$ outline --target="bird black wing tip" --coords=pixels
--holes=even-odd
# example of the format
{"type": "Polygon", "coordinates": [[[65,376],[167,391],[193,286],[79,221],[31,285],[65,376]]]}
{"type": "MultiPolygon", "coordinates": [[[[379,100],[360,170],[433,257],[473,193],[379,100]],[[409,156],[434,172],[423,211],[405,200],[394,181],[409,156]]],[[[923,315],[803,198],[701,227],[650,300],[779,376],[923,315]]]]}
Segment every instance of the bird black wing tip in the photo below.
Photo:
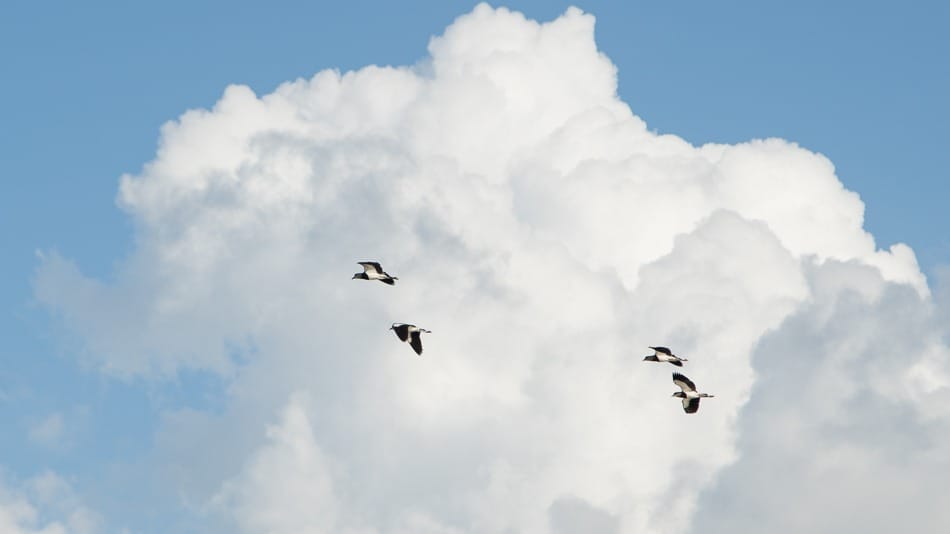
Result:
{"type": "Polygon", "coordinates": [[[410,325],[399,323],[395,323],[391,328],[395,333],[400,340],[405,342],[409,338],[409,334],[408,330],[410,325]]]}
{"type": "Polygon", "coordinates": [[[410,336],[410,344],[413,349],[417,354],[421,356],[423,351],[421,340],[421,335],[419,331],[414,331],[410,336]]]}
{"type": "MultiPolygon", "coordinates": [[[[679,382],[683,384],[687,388],[691,390],[696,390],[696,386],[694,382],[692,382],[689,378],[682,374],[678,372],[673,372],[673,379],[674,383],[679,382]]],[[[680,386],[681,388],[684,386],[680,386]]]]}
{"type": "Polygon", "coordinates": [[[684,404],[684,411],[688,414],[697,413],[699,406],[699,398],[694,398],[696,399],[691,399],[688,403],[684,404]]]}

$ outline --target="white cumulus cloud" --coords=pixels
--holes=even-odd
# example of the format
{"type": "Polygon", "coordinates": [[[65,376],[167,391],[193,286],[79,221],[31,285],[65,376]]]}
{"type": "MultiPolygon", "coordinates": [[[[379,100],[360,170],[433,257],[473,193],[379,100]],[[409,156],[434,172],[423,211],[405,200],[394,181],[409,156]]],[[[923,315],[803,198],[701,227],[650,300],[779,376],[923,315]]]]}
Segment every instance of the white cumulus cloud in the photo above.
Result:
{"type": "Polygon", "coordinates": [[[829,159],[781,139],[699,147],[650,130],[617,95],[615,66],[595,46],[593,17],[573,8],[552,22],[541,24],[509,10],[480,5],[430,41],[429,57],[412,67],[368,67],[350,72],[323,71],[260,96],[243,86],[230,86],[212,110],[191,110],[163,127],[157,156],[137,175],[123,177],[118,202],[137,225],[137,247],[108,283],[88,278],[69,260],[47,252],[36,277],[36,295],[83,341],[85,359],[112,376],[163,380],[183,370],[217,373],[228,382],[224,413],[169,413],[159,433],[166,461],[177,466],[173,492],[220,519],[223,531],[430,533],[686,532],[700,518],[727,531],[802,532],[797,513],[783,508],[794,495],[822,515],[820,493],[802,494],[835,464],[853,491],[835,495],[844,506],[807,527],[839,526],[846,511],[875,505],[887,497],[865,486],[877,466],[908,502],[918,499],[918,525],[931,528],[945,519],[916,483],[937,484],[927,467],[947,463],[935,445],[910,464],[896,461],[901,442],[876,444],[872,424],[881,409],[893,425],[912,417],[912,444],[945,442],[947,413],[933,404],[947,395],[946,350],[930,291],[911,250],[902,243],[881,251],[863,227],[863,203],[842,186],[829,159]],[[640,362],[650,344],[667,344],[690,360],[684,372],[715,397],[690,417],[671,396],[670,367],[640,362]],[[386,330],[394,320],[431,328],[421,359],[386,330]],[[395,287],[350,279],[358,260],[379,260],[399,281],[395,287]],[[770,529],[747,525],[748,510],[713,505],[718,501],[755,502],[770,529]],[[771,496],[760,488],[768,469],[787,477],[771,496]],[[915,338],[914,351],[900,350],[907,331],[915,338]]]}

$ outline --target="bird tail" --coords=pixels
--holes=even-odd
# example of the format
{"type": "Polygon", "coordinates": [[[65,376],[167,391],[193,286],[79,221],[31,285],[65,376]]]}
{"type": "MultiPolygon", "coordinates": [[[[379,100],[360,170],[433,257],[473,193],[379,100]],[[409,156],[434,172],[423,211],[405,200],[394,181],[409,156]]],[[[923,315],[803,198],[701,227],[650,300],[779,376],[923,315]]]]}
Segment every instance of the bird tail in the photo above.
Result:
{"type": "MultiPolygon", "coordinates": [[[[682,361],[671,360],[670,363],[677,367],[681,367],[684,365],[680,362],[682,361]]],[[[685,361],[684,359],[683,361],[685,361]]]]}

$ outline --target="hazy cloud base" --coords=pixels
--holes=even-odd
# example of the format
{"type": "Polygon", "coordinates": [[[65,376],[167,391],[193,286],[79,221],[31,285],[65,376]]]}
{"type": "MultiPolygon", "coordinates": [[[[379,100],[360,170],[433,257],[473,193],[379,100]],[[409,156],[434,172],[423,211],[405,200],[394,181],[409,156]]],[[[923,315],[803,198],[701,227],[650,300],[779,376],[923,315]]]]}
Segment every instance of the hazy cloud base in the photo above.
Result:
{"type": "Polygon", "coordinates": [[[828,159],[780,139],[695,147],[675,136],[655,134],[617,97],[615,66],[594,45],[594,18],[573,8],[551,23],[539,24],[511,11],[480,5],[430,42],[430,56],[413,67],[368,67],[352,72],[323,71],[258,98],[248,87],[231,86],[211,111],[193,110],[163,128],[158,154],[139,175],[123,177],[118,201],[137,224],[137,247],[109,283],[87,278],[70,260],[46,253],[36,278],[36,295],[83,341],[86,361],[112,376],[165,380],[186,369],[215,373],[227,381],[227,404],[222,412],[183,411],[165,414],[155,455],[171,489],[213,530],[253,532],[501,533],[510,532],[793,532],[921,530],[947,524],[947,500],[937,475],[947,463],[947,332],[912,251],[902,244],[880,251],[863,226],[863,203],[841,185],[828,159]],[[669,366],[641,363],[647,344],[668,344],[690,360],[684,371],[715,397],[687,418],[674,398],[669,366]],[[433,329],[421,359],[385,329],[395,320],[433,329]],[[377,259],[401,281],[395,286],[348,280],[363,259],[377,259]]]}

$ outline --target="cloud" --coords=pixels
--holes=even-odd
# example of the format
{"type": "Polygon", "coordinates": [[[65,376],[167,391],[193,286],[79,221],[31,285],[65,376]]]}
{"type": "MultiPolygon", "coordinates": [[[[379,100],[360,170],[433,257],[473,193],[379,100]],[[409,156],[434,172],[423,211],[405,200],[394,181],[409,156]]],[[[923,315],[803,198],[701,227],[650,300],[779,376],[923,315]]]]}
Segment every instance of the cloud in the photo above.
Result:
{"type": "Polygon", "coordinates": [[[0,482],[0,532],[7,534],[93,534],[100,531],[101,519],[97,514],[83,505],[67,482],[54,473],[46,472],[24,482],[19,489],[0,482]]]}
{"type": "Polygon", "coordinates": [[[781,327],[763,338],[752,357],[758,376],[749,401],[738,422],[740,456],[702,496],[693,532],[822,532],[858,530],[868,532],[932,529],[949,523],[950,496],[939,490],[950,460],[945,452],[950,441],[950,390],[947,381],[950,353],[944,341],[947,331],[934,314],[934,305],[907,287],[886,283],[875,270],[860,265],[831,262],[810,268],[807,274],[814,299],[797,310],[781,327]]]}
{"type": "MultiPolygon", "coordinates": [[[[110,376],[160,381],[191,370],[220,375],[227,383],[227,404],[219,414],[192,410],[164,414],[156,468],[170,473],[171,491],[233,532],[570,532],[589,527],[628,532],[685,532],[697,517],[735,526],[707,509],[718,495],[746,495],[760,464],[831,461],[840,452],[823,449],[824,440],[868,432],[872,415],[892,398],[928,432],[938,432],[947,414],[929,406],[948,384],[939,324],[904,310],[935,305],[911,249],[901,244],[880,251],[863,227],[863,203],[842,186],[827,158],[780,139],[695,147],[680,138],[651,131],[616,95],[616,68],[595,47],[593,17],[573,8],[542,25],[514,12],[480,5],[430,42],[428,58],[413,67],[369,67],[350,72],[323,71],[259,97],[245,86],[230,86],[212,110],[193,110],[163,127],[157,156],[138,175],[123,177],[117,202],[137,224],[137,247],[108,282],[87,278],[71,260],[46,252],[36,275],[36,295],[83,344],[83,359],[110,376]],[[825,354],[830,346],[843,352],[828,358],[860,369],[853,388],[870,387],[880,399],[856,425],[845,408],[824,412],[828,425],[799,438],[791,456],[763,456],[762,435],[794,431],[836,387],[808,368],[787,377],[780,370],[804,354],[825,354]],[[647,344],[668,344],[690,360],[686,371],[702,388],[718,396],[688,418],[673,398],[670,367],[641,363],[647,344]],[[871,357],[870,340],[884,340],[863,322],[869,314],[885,326],[899,318],[929,343],[895,363],[871,357]],[[420,359],[386,330],[392,321],[411,322],[432,330],[420,359]],[[349,280],[357,260],[377,259],[401,281],[394,287],[349,280]],[[774,379],[802,398],[798,407],[762,387],[774,379]]],[[[889,480],[910,486],[924,466],[892,465],[889,480]]],[[[875,465],[875,456],[860,456],[849,474],[875,465]]],[[[855,495],[855,506],[878,502],[880,494],[855,495]]],[[[777,528],[783,525],[778,507],[765,507],[777,528]]],[[[851,440],[851,446],[870,455],[873,445],[851,440]]],[[[939,525],[931,514],[920,525],[939,525]]],[[[811,482],[809,469],[794,473],[811,482]]]]}
{"type": "Polygon", "coordinates": [[[64,431],[64,422],[61,413],[54,413],[31,426],[28,432],[29,439],[33,442],[48,447],[54,447],[61,444],[64,431]]]}
{"type": "Polygon", "coordinates": [[[561,498],[553,502],[548,512],[553,534],[581,534],[594,532],[604,534],[616,534],[619,530],[617,518],[611,515],[591,506],[581,499],[571,498],[561,498]]]}
{"type": "Polygon", "coordinates": [[[242,477],[226,482],[215,499],[216,503],[229,508],[228,513],[233,514],[242,530],[249,532],[291,533],[296,532],[339,532],[337,525],[338,506],[333,490],[327,463],[316,442],[304,409],[293,400],[288,406],[279,425],[269,427],[267,434],[269,443],[251,458],[242,477]]]}

